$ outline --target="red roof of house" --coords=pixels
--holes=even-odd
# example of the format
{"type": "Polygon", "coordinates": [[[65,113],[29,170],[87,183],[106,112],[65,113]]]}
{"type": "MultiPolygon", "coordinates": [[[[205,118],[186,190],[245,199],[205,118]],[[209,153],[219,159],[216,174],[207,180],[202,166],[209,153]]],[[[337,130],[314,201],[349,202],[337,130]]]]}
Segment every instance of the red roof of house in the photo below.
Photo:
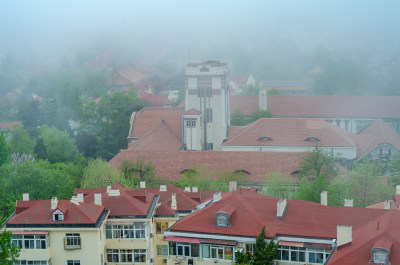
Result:
{"type": "Polygon", "coordinates": [[[249,76],[245,75],[230,75],[229,78],[230,81],[236,83],[238,85],[247,85],[247,82],[249,78],[249,76]]]}
{"type": "Polygon", "coordinates": [[[150,193],[146,193],[139,190],[135,190],[123,187],[118,182],[111,186],[111,190],[119,190],[120,195],[114,196],[109,192],[107,187],[102,187],[94,189],[75,189],[74,194],[84,193],[84,201],[88,203],[94,203],[94,193],[101,193],[102,197],[102,204],[106,209],[110,211],[109,216],[113,217],[116,216],[147,216],[148,214],[154,199],[155,199],[154,194],[150,193]]]}
{"type": "Polygon", "coordinates": [[[325,238],[330,239],[336,238],[337,225],[351,225],[356,227],[363,225],[376,218],[384,214],[385,210],[370,209],[353,207],[335,206],[325,206],[315,203],[304,201],[287,200],[287,205],[285,217],[279,220],[275,218],[277,211],[277,205],[278,199],[266,196],[243,189],[240,189],[223,195],[220,201],[213,203],[209,206],[189,215],[171,227],[171,231],[217,234],[257,237],[264,225],[267,237],[272,238],[278,235],[285,235],[307,237],[325,238]],[[226,208],[228,206],[236,208],[229,221],[232,227],[222,227],[214,226],[215,220],[214,213],[226,208]]]}
{"type": "Polygon", "coordinates": [[[182,115],[184,112],[184,108],[173,108],[151,107],[145,107],[136,113],[134,121],[132,126],[131,131],[130,137],[139,138],[149,132],[155,125],[159,123],[163,118],[168,124],[179,137],[182,138],[182,115]]]}
{"type": "Polygon", "coordinates": [[[22,125],[22,122],[20,121],[13,121],[9,122],[0,122],[0,131],[5,131],[7,129],[11,129],[13,126],[22,125]]]}
{"type": "Polygon", "coordinates": [[[135,142],[128,147],[129,150],[143,151],[168,150],[180,150],[184,145],[181,140],[181,138],[177,135],[169,124],[164,120],[160,120],[150,131],[141,137],[135,142]]]}
{"type": "Polygon", "coordinates": [[[11,217],[7,222],[7,225],[35,225],[74,224],[96,224],[104,210],[104,206],[99,206],[88,203],[82,203],[76,204],[70,201],[64,200],[60,200],[55,210],[51,210],[51,201],[47,200],[39,200],[37,201],[17,201],[16,210],[16,214],[11,217]],[[52,214],[56,209],[60,209],[64,214],[64,221],[52,221],[52,214]]]}
{"type": "Polygon", "coordinates": [[[328,147],[336,146],[347,147],[355,147],[356,144],[352,137],[355,137],[352,133],[326,122],[321,119],[313,118],[262,118],[246,126],[242,126],[242,130],[240,132],[237,126],[229,130],[228,139],[223,145],[230,146],[315,146],[316,144],[328,147]],[[310,138],[315,138],[320,141],[309,141],[310,138]],[[263,138],[271,140],[261,140],[263,138]]]}
{"type": "Polygon", "coordinates": [[[132,66],[129,65],[116,71],[119,75],[127,80],[131,83],[136,83],[141,80],[145,78],[146,76],[145,74],[139,71],[132,66]]]}
{"type": "Polygon", "coordinates": [[[173,103],[172,101],[167,98],[159,96],[155,94],[146,92],[142,92],[140,95],[140,100],[143,102],[149,103],[152,106],[161,106],[172,105],[173,103]]]}
{"type": "Polygon", "coordinates": [[[241,171],[248,172],[249,181],[260,182],[264,182],[266,173],[277,171],[283,174],[288,175],[295,174],[300,160],[305,153],[275,152],[255,152],[213,151],[188,151],[184,150],[174,151],[137,151],[129,150],[123,150],[109,162],[118,168],[124,160],[135,161],[140,157],[143,157],[145,162],[151,162],[155,167],[155,171],[156,175],[164,179],[173,180],[179,180],[181,177],[181,173],[188,169],[195,169],[205,166],[207,170],[221,173],[225,173],[233,171],[241,171]]]}
{"type": "MultiPolygon", "coordinates": [[[[308,95],[294,96],[267,95],[267,110],[277,117],[364,117],[379,118],[400,117],[400,96],[315,96],[308,95]]],[[[255,111],[259,109],[258,95],[254,96],[243,96],[239,95],[230,97],[231,107],[231,111],[240,110],[246,115],[250,115],[255,111]]]]}
{"type": "Polygon", "coordinates": [[[395,148],[400,151],[400,134],[396,132],[393,128],[381,119],[377,119],[361,131],[356,135],[357,144],[358,148],[357,153],[357,160],[362,158],[374,149],[380,145],[385,144],[390,144],[395,148]]]}

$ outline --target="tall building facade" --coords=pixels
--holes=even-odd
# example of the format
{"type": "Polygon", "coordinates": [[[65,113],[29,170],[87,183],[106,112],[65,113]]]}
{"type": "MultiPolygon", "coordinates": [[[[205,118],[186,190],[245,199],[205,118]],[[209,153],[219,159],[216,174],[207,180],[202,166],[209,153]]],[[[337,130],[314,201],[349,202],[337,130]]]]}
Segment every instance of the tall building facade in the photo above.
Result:
{"type": "Polygon", "coordinates": [[[221,150],[222,142],[226,139],[230,121],[229,85],[229,69],[227,64],[216,61],[209,61],[201,63],[189,63],[186,68],[185,79],[186,94],[185,109],[183,116],[183,136],[184,142],[188,150],[221,150]]]}

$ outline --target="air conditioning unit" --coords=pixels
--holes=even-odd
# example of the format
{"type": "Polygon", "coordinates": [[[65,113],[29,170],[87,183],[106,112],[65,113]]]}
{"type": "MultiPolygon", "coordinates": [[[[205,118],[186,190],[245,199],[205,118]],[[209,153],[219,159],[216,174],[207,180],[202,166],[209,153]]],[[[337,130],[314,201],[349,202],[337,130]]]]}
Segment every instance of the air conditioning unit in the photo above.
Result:
{"type": "Polygon", "coordinates": [[[163,258],[163,263],[167,263],[167,258],[163,258]]]}
{"type": "Polygon", "coordinates": [[[193,265],[193,259],[188,259],[188,265],[193,265]]]}

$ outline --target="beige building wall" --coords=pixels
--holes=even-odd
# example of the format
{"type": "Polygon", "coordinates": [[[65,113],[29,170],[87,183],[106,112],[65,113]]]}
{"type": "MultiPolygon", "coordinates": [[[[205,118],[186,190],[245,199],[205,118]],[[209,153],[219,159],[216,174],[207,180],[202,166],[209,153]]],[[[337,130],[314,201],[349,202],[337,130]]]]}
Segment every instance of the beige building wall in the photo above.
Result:
{"type": "Polygon", "coordinates": [[[157,265],[166,265],[165,261],[168,257],[168,255],[158,255],[161,253],[157,253],[157,246],[168,246],[168,242],[164,240],[164,233],[157,233],[156,224],[157,222],[161,223],[164,222],[168,223],[168,227],[172,226],[178,219],[178,217],[156,217],[153,224],[154,226],[154,236],[153,238],[155,251],[155,255],[154,264],[157,265]]]}

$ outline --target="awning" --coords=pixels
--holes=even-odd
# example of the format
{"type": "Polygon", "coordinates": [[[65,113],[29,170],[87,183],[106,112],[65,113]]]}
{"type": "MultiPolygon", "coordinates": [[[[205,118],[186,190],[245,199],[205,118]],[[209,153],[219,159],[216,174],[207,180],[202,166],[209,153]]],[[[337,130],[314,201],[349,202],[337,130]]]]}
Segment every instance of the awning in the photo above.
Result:
{"type": "Polygon", "coordinates": [[[12,231],[8,230],[8,231],[12,232],[13,235],[46,235],[50,232],[46,231],[12,231]]]}
{"type": "Polygon", "coordinates": [[[195,238],[176,237],[167,237],[163,240],[168,241],[176,242],[191,243],[200,243],[200,240],[195,238]]]}
{"type": "Polygon", "coordinates": [[[222,245],[235,246],[237,243],[237,241],[224,240],[208,239],[202,239],[201,238],[200,243],[209,244],[222,245]]]}
{"type": "Polygon", "coordinates": [[[300,242],[295,242],[283,241],[279,241],[279,245],[284,246],[299,247],[304,247],[304,243],[300,242]]]}

